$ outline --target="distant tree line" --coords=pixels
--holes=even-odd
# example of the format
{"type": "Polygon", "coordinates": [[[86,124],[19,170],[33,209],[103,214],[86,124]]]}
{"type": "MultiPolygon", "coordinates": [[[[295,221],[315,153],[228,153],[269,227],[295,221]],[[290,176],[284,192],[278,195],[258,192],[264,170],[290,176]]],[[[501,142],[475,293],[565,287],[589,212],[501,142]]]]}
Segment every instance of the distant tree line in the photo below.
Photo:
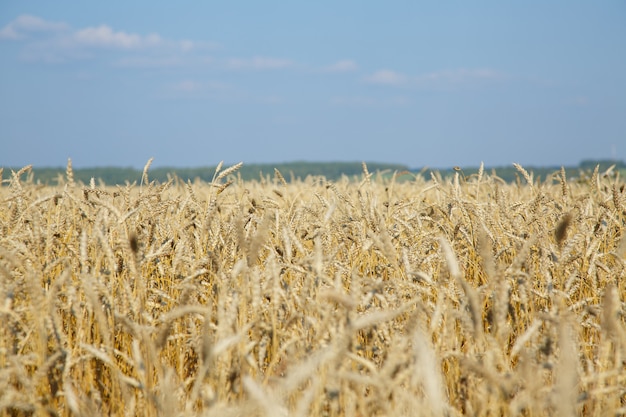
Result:
{"type": "MultiPolygon", "coordinates": [[[[578,166],[563,166],[567,179],[575,179],[573,178],[581,179],[591,176],[597,166],[599,173],[604,173],[610,168],[614,166],[613,173],[621,172],[622,178],[626,173],[626,164],[620,160],[611,160],[607,159],[597,160],[588,159],[580,162],[578,166]]],[[[485,167],[483,172],[494,175],[509,183],[517,181],[526,182],[519,170],[512,165],[508,166],[492,167],[485,167]]],[[[556,180],[561,171],[561,166],[522,166],[525,170],[533,175],[535,181],[544,181],[552,179],[556,180]]],[[[477,174],[479,167],[458,168],[452,168],[436,170],[444,178],[452,176],[458,171],[465,179],[477,174]]]]}
{"type": "MultiPolygon", "coordinates": [[[[361,162],[313,162],[297,161],[288,163],[266,164],[245,164],[234,174],[244,180],[256,180],[274,176],[274,170],[278,169],[286,181],[305,178],[309,176],[322,176],[331,181],[339,179],[344,176],[351,178],[362,178],[363,167],[361,162]]],[[[143,170],[119,167],[97,167],[95,168],[81,168],[73,169],[74,180],[86,184],[93,178],[97,184],[103,183],[109,185],[140,183],[143,170]]],[[[432,173],[443,178],[448,178],[458,173],[467,179],[478,173],[478,167],[461,167],[442,169],[410,169],[407,165],[367,162],[367,168],[370,173],[383,172],[390,176],[395,172],[410,171],[415,174],[420,173],[428,178],[432,173]]],[[[215,174],[216,166],[192,168],[158,167],[149,169],[148,174],[151,181],[165,182],[172,178],[176,178],[185,182],[199,180],[210,182],[215,174]]],[[[577,166],[564,167],[568,178],[578,178],[590,175],[597,165],[602,173],[614,165],[614,171],[626,176],[626,164],[620,160],[589,160],[584,160],[577,166]]],[[[35,167],[27,174],[35,182],[44,184],[55,185],[66,181],[66,167],[44,168],[35,167]]],[[[485,173],[495,175],[507,182],[524,181],[519,171],[512,165],[485,169],[485,173]]],[[[561,166],[543,167],[535,167],[523,166],[526,170],[534,175],[535,180],[545,180],[560,174],[561,166]]],[[[4,167],[2,173],[3,184],[7,183],[12,171],[16,172],[23,167],[4,167]]],[[[226,169],[229,165],[223,165],[222,170],[226,169]]]]}
{"type": "MultiPolygon", "coordinates": [[[[245,164],[234,174],[244,180],[258,180],[262,178],[273,177],[277,168],[286,181],[291,181],[297,179],[304,179],[309,176],[322,176],[329,180],[337,180],[343,176],[352,177],[361,176],[363,172],[363,166],[361,162],[296,162],[269,164],[245,164]]],[[[95,168],[73,168],[74,181],[89,184],[92,178],[98,184],[102,182],[107,185],[122,185],[135,182],[140,183],[143,171],[132,168],[108,167],[99,167],[95,168]]],[[[206,167],[187,168],[169,167],[155,167],[148,170],[149,181],[155,180],[162,183],[174,177],[185,182],[199,180],[209,182],[213,179],[217,166],[208,166],[206,167]]],[[[27,175],[32,177],[34,181],[44,184],[58,184],[66,181],[66,168],[42,168],[34,167],[27,175]]],[[[410,167],[400,164],[393,164],[370,162],[366,163],[368,171],[374,173],[383,171],[391,173],[395,171],[408,171],[410,167]]],[[[22,168],[4,168],[2,175],[3,180],[11,179],[11,170],[16,172],[22,168]]],[[[229,165],[223,165],[221,171],[227,169],[229,165]]]]}

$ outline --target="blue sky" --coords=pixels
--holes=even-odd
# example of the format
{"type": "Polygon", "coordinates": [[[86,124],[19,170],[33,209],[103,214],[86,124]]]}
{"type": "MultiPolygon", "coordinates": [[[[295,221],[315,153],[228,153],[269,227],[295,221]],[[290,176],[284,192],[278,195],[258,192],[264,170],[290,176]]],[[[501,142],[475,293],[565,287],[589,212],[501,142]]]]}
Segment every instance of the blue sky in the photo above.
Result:
{"type": "Polygon", "coordinates": [[[286,2],[282,1],[197,2],[119,1],[93,2],[33,0],[27,1],[3,0],[0,9],[0,166],[64,166],[70,157],[74,166],[142,166],[153,156],[155,166],[204,166],[224,162],[345,161],[397,162],[413,167],[477,166],[482,160],[487,165],[569,165],[588,158],[626,158],[626,1],[425,2],[413,1],[286,2]]]}

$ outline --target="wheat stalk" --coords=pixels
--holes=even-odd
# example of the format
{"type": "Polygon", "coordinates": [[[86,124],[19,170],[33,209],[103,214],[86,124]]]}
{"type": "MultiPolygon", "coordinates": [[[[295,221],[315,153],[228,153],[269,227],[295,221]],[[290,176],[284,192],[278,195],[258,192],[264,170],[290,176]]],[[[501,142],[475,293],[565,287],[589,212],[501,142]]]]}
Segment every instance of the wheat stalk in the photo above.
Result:
{"type": "Polygon", "coordinates": [[[244,162],[240,162],[230,167],[219,173],[219,174],[216,179],[216,181],[219,181],[224,178],[240,169],[244,162]]]}
{"type": "Polygon", "coordinates": [[[98,415],[331,415],[337,417],[399,415],[620,415],[623,410],[623,358],[626,353],[623,265],[624,251],[622,178],[611,170],[609,178],[595,172],[588,182],[574,182],[561,172],[557,181],[534,185],[532,175],[516,165],[526,183],[508,184],[481,169],[470,187],[460,175],[445,181],[438,172],[403,182],[372,175],[364,165],[363,178],[329,182],[319,177],[286,181],[275,171],[275,180],[244,181],[224,180],[241,167],[240,163],[224,170],[220,162],[211,183],[170,181],[153,187],[144,168],[141,183],[109,188],[95,181],[83,188],[72,186],[73,170],[68,160],[66,185],[44,186],[20,178],[29,168],[16,172],[0,192],[0,379],[0,415],[45,414],[52,409],[58,416],[98,415]]]}

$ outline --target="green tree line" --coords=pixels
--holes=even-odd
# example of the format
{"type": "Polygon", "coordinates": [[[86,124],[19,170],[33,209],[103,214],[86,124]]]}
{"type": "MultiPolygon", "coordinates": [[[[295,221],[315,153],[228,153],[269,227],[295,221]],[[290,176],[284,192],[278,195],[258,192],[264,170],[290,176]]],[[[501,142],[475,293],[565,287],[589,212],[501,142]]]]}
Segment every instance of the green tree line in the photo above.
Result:
{"type": "MultiPolygon", "coordinates": [[[[244,180],[258,180],[274,175],[274,170],[278,169],[286,181],[305,178],[309,176],[322,176],[331,181],[346,176],[350,178],[362,178],[363,166],[361,162],[314,162],[297,161],[293,162],[270,164],[244,164],[235,174],[244,180]]],[[[74,180],[88,185],[92,178],[98,183],[109,185],[140,183],[143,170],[125,167],[96,167],[73,169],[74,180]]],[[[438,169],[423,168],[411,170],[407,165],[370,162],[366,162],[368,171],[372,173],[381,172],[391,175],[395,172],[410,171],[415,174],[420,173],[428,178],[432,174],[446,178],[453,176],[457,172],[467,180],[478,173],[479,167],[461,167],[438,169]]],[[[177,178],[185,182],[198,180],[211,181],[216,172],[216,166],[190,168],[168,167],[151,167],[148,172],[149,179],[164,183],[171,178],[177,178]]],[[[584,160],[577,166],[564,166],[567,178],[578,178],[591,175],[597,165],[601,174],[614,165],[613,173],[620,172],[622,176],[626,174],[626,165],[623,161],[609,160],[584,160]]],[[[34,167],[26,174],[35,182],[52,185],[66,181],[66,167],[51,168],[41,167],[34,167]]],[[[495,175],[507,182],[525,181],[518,169],[512,166],[486,167],[484,172],[495,175]]],[[[533,174],[535,180],[548,180],[560,174],[561,166],[543,167],[532,167],[524,166],[525,170],[533,174]]],[[[7,183],[13,172],[17,172],[23,167],[2,167],[3,184],[7,183]]],[[[222,170],[226,169],[228,165],[223,165],[222,170]]]]}
{"type": "MultiPolygon", "coordinates": [[[[310,162],[298,161],[294,162],[271,164],[244,164],[235,174],[243,180],[258,180],[272,176],[277,168],[286,181],[291,181],[295,179],[303,179],[309,176],[322,176],[330,180],[336,180],[344,176],[353,177],[363,175],[363,166],[361,162],[310,162]]],[[[72,170],[75,181],[89,184],[92,178],[98,183],[102,182],[107,185],[122,185],[135,182],[140,184],[143,171],[132,168],[110,167],[97,167],[95,168],[76,168],[72,170]]],[[[199,180],[210,182],[216,173],[216,166],[208,166],[206,167],[185,168],[175,167],[155,167],[148,170],[149,181],[167,182],[170,178],[177,178],[185,182],[199,180]]],[[[44,168],[34,167],[26,174],[32,177],[34,181],[44,184],[56,184],[66,181],[66,168],[44,168]]],[[[367,167],[370,172],[381,172],[408,171],[410,167],[400,164],[395,164],[368,162],[367,167]]],[[[18,172],[22,167],[3,168],[2,179],[7,180],[11,178],[11,171],[18,172]]],[[[223,165],[221,171],[226,169],[229,165],[223,165]]]]}

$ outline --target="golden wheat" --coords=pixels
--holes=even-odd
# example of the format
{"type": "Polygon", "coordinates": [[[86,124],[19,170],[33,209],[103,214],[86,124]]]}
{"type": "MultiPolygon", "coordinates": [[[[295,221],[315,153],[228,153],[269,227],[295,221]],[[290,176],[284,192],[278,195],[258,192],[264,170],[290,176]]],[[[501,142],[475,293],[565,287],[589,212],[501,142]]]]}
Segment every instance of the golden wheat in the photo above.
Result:
{"type": "Polygon", "coordinates": [[[68,160],[66,179],[57,186],[38,186],[23,168],[0,189],[0,415],[155,416],[477,416],[626,415],[626,250],[626,218],[622,183],[595,170],[588,183],[567,181],[562,171],[541,183],[519,165],[515,165],[528,184],[507,184],[480,168],[479,175],[448,180],[433,172],[429,182],[419,175],[404,181],[363,170],[363,180],[330,182],[318,177],[289,182],[276,170],[275,179],[244,182],[233,175],[242,164],[216,171],[212,183],[170,181],[161,185],[147,180],[151,159],[144,169],[140,186],[110,187],[77,184],[68,160]]]}

